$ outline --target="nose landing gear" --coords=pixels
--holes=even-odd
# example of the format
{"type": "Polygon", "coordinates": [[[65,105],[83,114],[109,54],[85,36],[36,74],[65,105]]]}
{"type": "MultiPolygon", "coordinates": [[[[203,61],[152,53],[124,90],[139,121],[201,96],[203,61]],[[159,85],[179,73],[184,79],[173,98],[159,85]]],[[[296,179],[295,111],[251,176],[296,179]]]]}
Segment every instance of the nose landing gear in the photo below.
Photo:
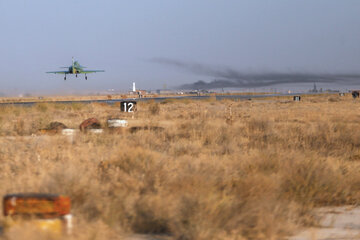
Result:
{"type": "Polygon", "coordinates": [[[66,74],[64,77],[64,80],[66,80],[66,74]]]}
{"type": "Polygon", "coordinates": [[[85,73],[85,80],[87,80],[87,75],[85,73]]]}

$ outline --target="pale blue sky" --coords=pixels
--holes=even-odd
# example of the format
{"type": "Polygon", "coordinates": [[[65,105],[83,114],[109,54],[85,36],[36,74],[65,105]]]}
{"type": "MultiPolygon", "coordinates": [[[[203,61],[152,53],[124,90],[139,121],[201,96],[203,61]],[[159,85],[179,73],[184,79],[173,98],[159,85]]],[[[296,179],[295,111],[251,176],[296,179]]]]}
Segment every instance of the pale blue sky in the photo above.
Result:
{"type": "Polygon", "coordinates": [[[0,0],[0,64],[1,68],[0,83],[0,92],[27,92],[56,93],[76,91],[80,89],[93,90],[105,90],[110,88],[127,90],[131,88],[131,84],[134,80],[139,88],[150,89],[162,88],[163,84],[175,86],[200,80],[211,81],[211,77],[197,75],[191,72],[152,62],[152,58],[164,58],[210,66],[219,66],[228,67],[242,71],[295,71],[337,73],[360,73],[360,0],[304,0],[300,1],[282,0],[151,0],[0,0]],[[65,83],[62,76],[45,74],[46,71],[61,70],[57,67],[70,65],[72,55],[82,64],[94,69],[105,69],[107,72],[89,75],[89,80],[85,81],[82,75],[78,80],[70,75],[65,83]]]}

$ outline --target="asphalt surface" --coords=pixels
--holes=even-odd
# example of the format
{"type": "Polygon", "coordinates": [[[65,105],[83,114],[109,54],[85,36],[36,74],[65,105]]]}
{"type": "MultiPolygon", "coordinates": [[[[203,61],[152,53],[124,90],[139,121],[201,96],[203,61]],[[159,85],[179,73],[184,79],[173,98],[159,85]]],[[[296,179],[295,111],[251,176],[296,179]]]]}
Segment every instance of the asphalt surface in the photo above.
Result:
{"type": "Polygon", "coordinates": [[[70,100],[64,101],[43,101],[21,102],[14,102],[0,103],[0,105],[10,105],[27,106],[31,106],[38,103],[54,103],[63,104],[82,103],[86,104],[93,103],[106,103],[112,105],[119,102],[126,101],[159,101],[159,102],[171,99],[186,99],[197,100],[208,99],[214,97],[218,100],[229,99],[236,99],[249,100],[259,98],[278,97],[283,96],[287,96],[291,97],[296,96],[310,95],[314,95],[314,93],[300,93],[284,94],[281,93],[277,94],[267,94],[245,95],[225,95],[207,96],[181,96],[163,97],[141,98],[114,99],[108,100],[78,100],[74,101],[70,100]]]}

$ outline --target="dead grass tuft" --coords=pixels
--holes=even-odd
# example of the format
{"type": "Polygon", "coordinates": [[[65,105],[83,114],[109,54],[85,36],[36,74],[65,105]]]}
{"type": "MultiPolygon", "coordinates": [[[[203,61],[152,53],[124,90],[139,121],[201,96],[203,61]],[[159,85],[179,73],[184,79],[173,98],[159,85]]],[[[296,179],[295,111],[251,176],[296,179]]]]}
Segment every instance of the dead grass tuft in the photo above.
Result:
{"type": "MultiPolygon", "coordinates": [[[[325,96],[316,96],[298,103],[281,104],[276,101],[255,100],[251,102],[215,101],[184,102],[169,99],[165,104],[151,103],[140,103],[140,110],[132,118],[119,112],[118,106],[105,106],[97,104],[40,104],[30,107],[0,106],[0,168],[3,172],[0,176],[0,195],[16,192],[45,192],[65,194],[71,196],[76,223],[74,235],[65,239],[116,239],[132,233],[164,234],[176,239],[283,239],[300,226],[317,223],[312,213],[313,207],[347,204],[359,204],[360,196],[359,157],[360,137],[358,115],[353,109],[356,104],[349,98],[332,102],[325,96]],[[71,128],[77,128],[84,119],[95,117],[104,125],[109,115],[128,118],[130,126],[142,127],[133,132],[123,131],[119,134],[105,133],[101,135],[78,134],[70,141],[65,135],[36,136],[38,129],[45,128],[51,122],[60,122],[71,128]],[[226,120],[230,117],[229,104],[231,104],[231,124],[226,120]],[[160,130],[153,130],[152,126],[158,126],[160,130]]],[[[46,239],[35,232],[24,228],[7,234],[8,239],[46,239]]]]}

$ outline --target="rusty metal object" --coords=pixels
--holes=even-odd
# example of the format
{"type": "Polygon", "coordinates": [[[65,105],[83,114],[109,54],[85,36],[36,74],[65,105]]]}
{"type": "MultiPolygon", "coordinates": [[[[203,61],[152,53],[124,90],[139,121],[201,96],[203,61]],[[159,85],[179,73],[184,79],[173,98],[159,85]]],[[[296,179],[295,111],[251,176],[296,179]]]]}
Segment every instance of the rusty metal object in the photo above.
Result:
{"type": "Polygon", "coordinates": [[[10,194],[5,196],[3,200],[3,208],[4,216],[23,215],[35,215],[44,218],[50,218],[63,216],[70,213],[71,204],[70,202],[70,198],[65,196],[50,194],[27,193],[25,194],[10,194]]]}
{"type": "Polygon", "coordinates": [[[87,119],[81,123],[79,127],[81,131],[85,131],[89,129],[101,129],[101,125],[98,119],[94,118],[90,118],[88,119],[87,119]]]}
{"type": "Polygon", "coordinates": [[[31,223],[41,231],[46,231],[50,233],[58,234],[65,233],[70,234],[72,229],[72,216],[70,212],[71,202],[69,197],[60,195],[53,194],[31,193],[21,193],[17,194],[9,194],[3,197],[3,212],[5,217],[4,224],[4,230],[6,231],[16,226],[20,226],[25,222],[31,223]]]}

